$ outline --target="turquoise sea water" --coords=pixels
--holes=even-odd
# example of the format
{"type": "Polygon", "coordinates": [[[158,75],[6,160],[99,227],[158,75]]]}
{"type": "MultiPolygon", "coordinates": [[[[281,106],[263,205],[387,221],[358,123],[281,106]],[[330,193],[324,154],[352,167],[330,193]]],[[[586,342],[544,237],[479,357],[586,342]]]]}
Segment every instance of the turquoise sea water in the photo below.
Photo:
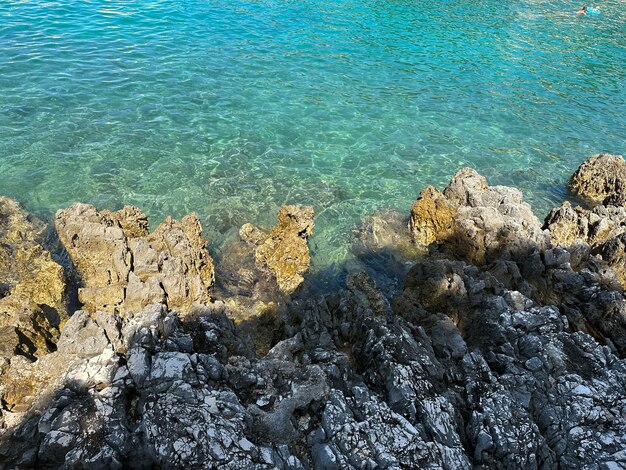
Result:
{"type": "Polygon", "coordinates": [[[113,210],[125,203],[141,206],[156,225],[167,213],[178,217],[195,210],[200,216],[214,250],[244,222],[271,224],[281,203],[314,204],[318,219],[312,245],[317,268],[346,257],[351,226],[380,207],[395,207],[407,213],[418,192],[428,184],[443,186],[460,166],[474,166],[493,183],[519,186],[540,216],[566,196],[565,181],[580,162],[595,152],[626,152],[626,11],[619,0],[601,2],[602,14],[584,17],[570,14],[581,5],[563,1],[495,0],[474,1],[330,0],[321,1],[161,0],[1,0],[0,5],[0,193],[19,199],[27,209],[45,217],[77,200],[113,210]]]}

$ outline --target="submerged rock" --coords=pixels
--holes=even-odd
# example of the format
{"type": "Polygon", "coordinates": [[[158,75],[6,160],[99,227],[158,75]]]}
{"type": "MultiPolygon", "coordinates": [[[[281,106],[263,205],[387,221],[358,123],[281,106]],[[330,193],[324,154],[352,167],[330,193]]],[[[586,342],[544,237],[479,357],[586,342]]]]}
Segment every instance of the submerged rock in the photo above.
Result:
{"type": "Polygon", "coordinates": [[[194,214],[183,217],[179,222],[169,217],[151,233],[148,233],[147,218],[136,208],[128,206],[116,212],[98,211],[91,205],[75,204],[71,208],[57,211],[55,224],[60,239],[75,265],[83,284],[78,293],[80,302],[91,311],[101,310],[110,311],[117,309],[129,311],[140,309],[154,302],[161,302],[173,309],[187,311],[193,304],[208,301],[209,297],[208,290],[214,282],[214,264],[205,247],[206,241],[201,236],[201,224],[194,214]]]}
{"type": "Polygon", "coordinates": [[[622,156],[604,153],[595,155],[584,161],[572,176],[569,185],[570,189],[573,193],[596,203],[601,203],[609,197],[608,203],[622,201],[625,196],[626,190],[624,183],[626,180],[626,162],[622,156]]]}
{"type": "Polygon", "coordinates": [[[409,217],[396,210],[380,209],[373,214],[364,218],[353,230],[354,240],[351,249],[354,259],[349,261],[344,267],[345,272],[357,273],[363,270],[374,278],[387,298],[390,299],[401,290],[403,280],[413,262],[426,254],[426,250],[421,246],[416,245],[408,228],[409,217]]]}
{"type": "Polygon", "coordinates": [[[412,242],[407,226],[407,219],[406,215],[396,210],[380,209],[370,216],[365,217],[355,228],[353,232],[355,239],[353,250],[360,257],[374,256],[378,253],[384,252],[400,260],[405,261],[424,252],[417,250],[412,242]]]}
{"type": "Polygon", "coordinates": [[[220,276],[215,291],[215,297],[226,315],[234,321],[241,336],[249,338],[257,354],[267,354],[280,330],[279,316],[285,309],[286,302],[304,280],[303,276],[310,264],[310,255],[307,241],[313,230],[313,207],[289,205],[282,206],[278,214],[277,223],[267,232],[248,223],[241,227],[238,240],[233,240],[224,247],[219,254],[218,265],[220,276]]]}

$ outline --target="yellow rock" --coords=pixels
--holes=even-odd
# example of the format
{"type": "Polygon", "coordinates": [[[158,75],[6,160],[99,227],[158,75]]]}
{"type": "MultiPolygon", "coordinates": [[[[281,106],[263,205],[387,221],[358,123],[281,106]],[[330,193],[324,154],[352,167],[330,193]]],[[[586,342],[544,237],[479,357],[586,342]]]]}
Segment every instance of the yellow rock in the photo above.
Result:
{"type": "Polygon", "coordinates": [[[46,225],[22,209],[16,201],[0,196],[0,283],[4,294],[0,301],[0,329],[2,330],[3,352],[7,354],[11,352],[23,354],[32,358],[49,352],[58,337],[60,325],[67,317],[64,301],[65,287],[63,268],[51,259],[51,255],[42,245],[46,225]]]}
{"type": "Polygon", "coordinates": [[[306,206],[287,205],[280,208],[276,225],[271,228],[265,239],[257,248],[255,252],[255,263],[260,269],[269,271],[275,278],[279,288],[283,294],[291,294],[304,280],[302,275],[307,271],[311,260],[307,240],[312,232],[314,225],[313,219],[314,211],[312,207],[306,206]]]}
{"type": "Polygon", "coordinates": [[[69,254],[80,275],[83,285],[79,292],[79,299],[85,308],[91,311],[138,310],[151,303],[161,302],[184,315],[195,303],[207,302],[210,298],[208,291],[213,284],[215,275],[213,261],[206,249],[206,240],[201,236],[202,228],[196,214],[188,215],[177,221],[168,216],[152,233],[148,233],[148,222],[146,216],[137,208],[128,205],[116,212],[98,211],[91,205],[76,204],[69,208],[58,211],[56,217],[56,226],[59,237],[69,254]]]}
{"type": "Polygon", "coordinates": [[[606,153],[594,155],[581,164],[571,178],[569,187],[572,192],[582,197],[597,203],[601,203],[607,198],[624,198],[623,192],[626,188],[623,183],[626,179],[626,162],[622,156],[609,154],[606,153]]]}
{"type": "Polygon", "coordinates": [[[452,235],[454,230],[454,218],[459,214],[457,210],[442,193],[432,186],[429,186],[421,192],[411,209],[411,215],[409,223],[409,228],[416,244],[427,246],[435,242],[442,242],[452,235]]]}

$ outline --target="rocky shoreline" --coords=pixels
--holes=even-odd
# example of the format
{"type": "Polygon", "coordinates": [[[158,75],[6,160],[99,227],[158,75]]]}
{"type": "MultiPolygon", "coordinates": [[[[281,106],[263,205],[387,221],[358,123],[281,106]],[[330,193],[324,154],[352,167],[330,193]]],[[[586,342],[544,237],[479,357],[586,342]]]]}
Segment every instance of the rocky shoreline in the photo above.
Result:
{"type": "Polygon", "coordinates": [[[150,233],[146,216],[133,206],[112,213],[79,203],[57,212],[54,227],[48,227],[8,198],[0,198],[0,399],[0,468],[253,468],[264,469],[519,468],[626,469],[626,161],[617,155],[601,154],[589,158],[572,177],[570,189],[581,198],[581,207],[565,202],[540,222],[515,187],[491,186],[475,170],[461,169],[442,192],[432,187],[422,190],[408,215],[380,210],[355,229],[355,260],[346,265],[346,287],[331,295],[306,295],[306,281],[310,258],[307,242],[314,229],[313,207],[283,206],[272,229],[266,230],[246,224],[218,261],[210,257],[198,218],[191,214],[178,221],[169,218],[150,233]]]}

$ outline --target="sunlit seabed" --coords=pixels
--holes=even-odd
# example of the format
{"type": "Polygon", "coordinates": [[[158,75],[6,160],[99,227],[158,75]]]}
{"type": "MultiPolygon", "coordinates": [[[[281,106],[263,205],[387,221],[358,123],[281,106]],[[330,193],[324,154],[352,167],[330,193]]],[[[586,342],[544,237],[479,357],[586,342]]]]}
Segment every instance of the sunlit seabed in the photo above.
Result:
{"type": "Polygon", "coordinates": [[[77,1],[3,0],[0,5],[0,190],[44,218],[77,200],[112,209],[131,203],[143,208],[155,224],[169,214],[178,217],[195,210],[200,216],[214,250],[244,222],[270,225],[281,203],[314,204],[317,215],[312,245],[316,270],[342,261],[348,256],[351,227],[360,219],[381,207],[397,208],[406,213],[419,191],[429,183],[442,187],[461,166],[475,167],[493,183],[519,186],[540,217],[566,197],[565,180],[583,159],[598,151],[625,152],[626,13],[620,1],[601,2],[602,15],[582,17],[571,14],[576,7],[564,1],[321,1],[77,1]]]}

